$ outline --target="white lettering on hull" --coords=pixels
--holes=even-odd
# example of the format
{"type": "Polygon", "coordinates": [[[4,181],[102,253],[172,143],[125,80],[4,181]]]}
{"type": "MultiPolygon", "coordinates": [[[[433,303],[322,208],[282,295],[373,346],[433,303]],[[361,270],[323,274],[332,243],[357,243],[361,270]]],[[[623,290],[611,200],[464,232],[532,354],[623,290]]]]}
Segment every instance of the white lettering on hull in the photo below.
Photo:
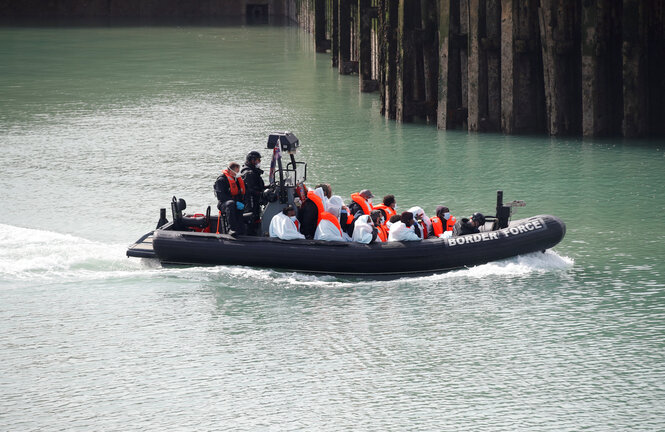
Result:
{"type": "Polygon", "coordinates": [[[497,231],[485,232],[446,239],[448,246],[452,246],[497,240],[501,238],[514,236],[540,230],[546,228],[542,220],[538,218],[539,219],[530,219],[526,222],[518,225],[502,229],[497,231]]]}

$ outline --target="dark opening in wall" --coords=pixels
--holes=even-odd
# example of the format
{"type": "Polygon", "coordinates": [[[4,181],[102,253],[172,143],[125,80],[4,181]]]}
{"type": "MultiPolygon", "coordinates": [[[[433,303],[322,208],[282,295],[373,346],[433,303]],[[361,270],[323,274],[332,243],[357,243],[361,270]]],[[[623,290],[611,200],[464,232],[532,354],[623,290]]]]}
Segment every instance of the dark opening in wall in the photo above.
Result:
{"type": "Polygon", "coordinates": [[[269,17],[269,4],[246,4],[246,17],[248,23],[268,23],[269,17]]]}

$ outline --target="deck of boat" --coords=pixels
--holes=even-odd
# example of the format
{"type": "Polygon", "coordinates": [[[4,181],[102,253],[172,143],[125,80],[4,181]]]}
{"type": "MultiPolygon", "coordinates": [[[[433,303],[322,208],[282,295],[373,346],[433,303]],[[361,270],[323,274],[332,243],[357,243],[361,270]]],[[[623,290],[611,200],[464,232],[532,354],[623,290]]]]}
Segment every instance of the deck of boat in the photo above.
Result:
{"type": "Polygon", "coordinates": [[[128,248],[127,253],[127,257],[150,258],[156,258],[156,256],[153,247],[153,237],[154,231],[151,231],[143,236],[128,248]]]}

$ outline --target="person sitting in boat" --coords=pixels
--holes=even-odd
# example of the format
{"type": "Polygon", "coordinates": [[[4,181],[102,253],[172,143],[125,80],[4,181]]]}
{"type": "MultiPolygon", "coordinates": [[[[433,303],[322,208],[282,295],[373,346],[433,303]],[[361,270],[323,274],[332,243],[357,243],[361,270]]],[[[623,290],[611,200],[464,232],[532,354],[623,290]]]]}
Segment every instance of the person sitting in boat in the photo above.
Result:
{"type": "Polygon", "coordinates": [[[320,213],[324,212],[326,199],[324,191],[321,187],[317,187],[314,191],[310,190],[307,193],[307,198],[300,208],[297,217],[300,223],[300,232],[308,239],[313,239],[318,225],[320,213]]]}
{"type": "Polygon", "coordinates": [[[325,211],[320,214],[319,218],[319,222],[316,229],[314,237],[315,240],[334,241],[347,241],[345,234],[342,229],[339,221],[340,207],[337,203],[328,202],[325,211]]]}
{"type": "Polygon", "coordinates": [[[389,232],[388,241],[421,241],[422,239],[419,234],[416,233],[415,228],[416,223],[413,216],[413,213],[406,211],[400,215],[400,221],[393,223],[389,232]]]}
{"type": "Polygon", "coordinates": [[[370,190],[364,189],[357,193],[351,194],[351,201],[348,206],[350,214],[353,218],[347,232],[351,236],[352,236],[356,220],[363,215],[369,215],[372,209],[372,201],[373,195],[370,190]]]}
{"type": "Polygon", "coordinates": [[[378,210],[373,210],[370,214],[370,218],[373,224],[377,231],[377,235],[376,242],[386,242],[388,238],[388,229],[385,223],[386,219],[383,211],[376,209],[378,210]]]}
{"type": "Polygon", "coordinates": [[[244,181],[240,175],[240,165],[232,161],[217,179],[214,185],[214,190],[218,203],[217,207],[226,217],[230,229],[229,234],[234,235],[245,233],[245,226],[243,218],[245,187],[244,181]]]}
{"type": "Polygon", "coordinates": [[[452,236],[453,228],[457,221],[455,217],[451,215],[449,208],[445,206],[437,206],[436,211],[436,216],[431,218],[431,225],[429,233],[430,236],[435,237],[446,238],[452,236]]]}
{"type": "Polygon", "coordinates": [[[246,190],[244,202],[245,207],[244,212],[252,214],[252,218],[247,222],[247,235],[257,235],[260,230],[261,204],[264,204],[263,199],[263,195],[266,188],[262,175],[264,171],[260,169],[261,155],[258,151],[252,151],[247,154],[245,163],[241,171],[242,178],[245,183],[246,190]]]}
{"type": "Polygon", "coordinates": [[[306,237],[300,233],[298,228],[299,224],[296,217],[296,213],[293,206],[288,206],[272,218],[269,228],[269,236],[284,240],[303,239],[306,237]]]}
{"type": "MultiPolygon", "coordinates": [[[[351,241],[351,237],[347,233],[349,226],[353,220],[349,215],[350,211],[348,207],[344,204],[342,198],[337,195],[333,195],[327,202],[327,206],[335,206],[339,209],[338,212],[338,216],[339,222],[343,232],[343,236],[346,241],[351,241]]],[[[332,213],[329,209],[328,211],[332,213]]]]}
{"type": "Polygon", "coordinates": [[[416,206],[409,209],[408,211],[412,213],[417,224],[414,229],[419,236],[423,239],[427,239],[429,230],[431,226],[431,222],[430,218],[426,215],[424,211],[421,207],[416,206]]]}
{"type": "Polygon", "coordinates": [[[377,237],[377,230],[374,226],[370,217],[370,215],[362,215],[355,219],[355,226],[353,232],[352,241],[360,243],[368,244],[376,241],[377,237]]]}
{"type": "Polygon", "coordinates": [[[393,216],[397,215],[396,210],[397,206],[396,205],[396,201],[394,195],[390,194],[383,197],[382,203],[372,207],[375,209],[381,210],[383,214],[385,219],[388,220],[393,216]]]}
{"type": "Polygon", "coordinates": [[[401,215],[395,215],[391,217],[390,218],[386,223],[386,227],[387,227],[389,231],[390,229],[394,223],[399,222],[401,219],[401,215]]]}
{"type": "Polygon", "coordinates": [[[483,227],[486,221],[484,216],[482,213],[476,212],[469,218],[463,218],[456,223],[453,229],[452,236],[459,236],[469,234],[475,234],[480,232],[478,228],[483,227]]]}

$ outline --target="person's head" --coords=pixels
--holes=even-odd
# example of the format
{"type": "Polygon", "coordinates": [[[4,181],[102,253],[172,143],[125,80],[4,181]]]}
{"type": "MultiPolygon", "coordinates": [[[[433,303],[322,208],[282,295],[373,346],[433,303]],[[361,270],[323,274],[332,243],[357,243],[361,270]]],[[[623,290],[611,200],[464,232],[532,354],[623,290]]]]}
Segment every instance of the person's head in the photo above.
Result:
{"type": "Polygon", "coordinates": [[[408,211],[404,211],[406,212],[401,213],[400,220],[403,223],[408,227],[412,225],[414,221],[414,214],[408,211]]]}
{"type": "Polygon", "coordinates": [[[444,206],[437,206],[436,211],[436,216],[442,219],[449,219],[450,215],[450,211],[448,207],[444,206]]]}
{"type": "Polygon", "coordinates": [[[485,224],[486,220],[483,214],[478,212],[477,212],[473,214],[471,218],[473,225],[477,227],[482,226],[485,224]]]}
{"type": "Polygon", "coordinates": [[[341,206],[334,204],[329,204],[327,210],[328,213],[332,214],[335,218],[339,218],[341,209],[341,206]]]}
{"type": "Polygon", "coordinates": [[[363,198],[369,201],[372,197],[373,199],[373,195],[370,190],[366,189],[362,190],[359,193],[363,198]]]}
{"type": "Polygon", "coordinates": [[[261,160],[261,154],[257,151],[252,151],[247,154],[246,159],[246,164],[250,166],[254,166],[258,168],[259,168],[261,160]]]}
{"type": "Polygon", "coordinates": [[[321,184],[316,185],[315,189],[316,188],[322,188],[326,197],[327,198],[331,198],[332,194],[332,189],[330,184],[321,183],[321,184]]]}
{"type": "Polygon", "coordinates": [[[383,197],[383,204],[388,207],[395,209],[396,201],[394,195],[390,194],[383,197]]]}
{"type": "Polygon", "coordinates": [[[401,219],[401,215],[394,215],[389,219],[389,223],[392,224],[400,221],[401,219]]]}
{"type": "Polygon", "coordinates": [[[282,210],[282,213],[289,217],[294,217],[296,214],[296,212],[293,206],[289,205],[282,210]]]}
{"type": "Polygon", "coordinates": [[[375,226],[377,226],[382,225],[384,221],[384,217],[382,212],[379,210],[372,210],[370,214],[370,218],[375,226]]]}
{"type": "Polygon", "coordinates": [[[229,170],[234,172],[237,175],[239,173],[240,169],[240,165],[236,162],[231,162],[228,166],[228,168],[229,170]]]}
{"type": "Polygon", "coordinates": [[[335,206],[339,207],[340,211],[345,206],[341,197],[337,195],[334,195],[329,198],[328,203],[329,206],[335,206]]]}

